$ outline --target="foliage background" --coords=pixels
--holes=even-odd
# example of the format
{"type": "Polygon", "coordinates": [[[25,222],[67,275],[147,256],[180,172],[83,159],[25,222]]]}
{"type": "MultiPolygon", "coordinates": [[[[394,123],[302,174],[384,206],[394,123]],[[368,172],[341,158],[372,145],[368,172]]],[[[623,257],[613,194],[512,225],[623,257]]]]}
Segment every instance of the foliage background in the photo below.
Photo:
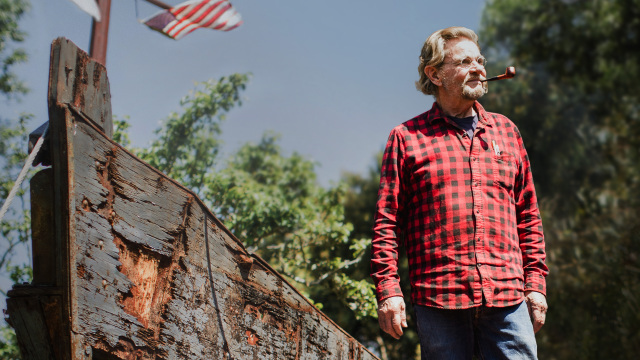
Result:
{"type": "MultiPolygon", "coordinates": [[[[27,61],[27,53],[18,45],[25,40],[25,32],[20,29],[18,22],[30,6],[28,0],[0,0],[0,98],[5,101],[19,101],[23,95],[28,92],[27,86],[14,74],[14,66],[27,61]]],[[[24,185],[18,192],[14,204],[9,210],[0,224],[0,275],[9,277],[13,283],[20,283],[31,280],[31,267],[27,264],[23,264],[21,260],[25,255],[29,256],[30,224],[30,213],[24,185]]],[[[26,123],[31,115],[23,113],[14,119],[5,118],[6,114],[0,111],[0,205],[4,204],[5,199],[11,190],[25,160],[24,148],[27,132],[26,123]]],[[[0,359],[12,359],[19,358],[19,352],[16,346],[15,334],[11,328],[3,321],[0,327],[0,359]]],[[[6,289],[0,289],[1,295],[6,295],[6,289]]]]}
{"type": "MultiPolygon", "coordinates": [[[[486,2],[479,34],[491,74],[502,73],[506,66],[515,65],[519,74],[512,80],[491,84],[491,91],[482,101],[486,109],[507,115],[519,126],[531,159],[545,227],[550,275],[548,279],[548,300],[550,308],[545,327],[538,334],[540,359],[635,359],[640,351],[640,212],[640,129],[638,89],[640,54],[640,0],[533,0],[529,1],[495,0],[486,2]]],[[[376,199],[380,155],[372,154],[371,166],[366,173],[345,173],[337,184],[320,187],[317,180],[317,164],[297,153],[285,154],[280,147],[277,135],[266,133],[258,143],[248,143],[226,158],[220,157],[223,115],[240,105],[249,74],[235,74],[201,84],[181,102],[182,108],[165,119],[148,148],[134,150],[139,156],[196,191],[235,234],[282,272],[343,328],[386,359],[415,358],[418,348],[413,326],[399,342],[381,333],[373,316],[373,299],[368,278],[368,242],[371,236],[372,209],[376,199]]],[[[16,24],[29,4],[22,0],[0,0],[0,92],[9,101],[18,101],[27,87],[16,78],[11,67],[27,58],[17,45],[24,39],[16,24]]],[[[17,262],[13,249],[23,246],[28,253],[29,223],[27,199],[23,193],[8,222],[2,224],[2,270],[18,283],[29,279],[29,267],[17,262]]],[[[15,119],[0,119],[0,193],[3,201],[24,158],[27,114],[15,119]]],[[[0,355],[8,359],[18,357],[10,328],[3,328],[0,355]]],[[[117,141],[128,146],[126,118],[117,120],[117,141]]],[[[401,265],[402,277],[406,279],[406,262],[401,265]]],[[[415,325],[409,308],[410,327],[415,325]]]]}
{"type": "Polygon", "coordinates": [[[587,1],[540,0],[524,2],[508,0],[497,0],[486,3],[480,35],[489,58],[498,60],[491,72],[497,72],[508,64],[516,64],[519,73],[515,81],[496,84],[484,101],[486,108],[509,115],[521,129],[531,160],[545,228],[550,274],[548,278],[548,300],[550,307],[545,328],[538,336],[540,359],[633,359],[640,351],[640,223],[638,219],[640,207],[640,126],[638,81],[640,77],[640,0],[587,1]]]}

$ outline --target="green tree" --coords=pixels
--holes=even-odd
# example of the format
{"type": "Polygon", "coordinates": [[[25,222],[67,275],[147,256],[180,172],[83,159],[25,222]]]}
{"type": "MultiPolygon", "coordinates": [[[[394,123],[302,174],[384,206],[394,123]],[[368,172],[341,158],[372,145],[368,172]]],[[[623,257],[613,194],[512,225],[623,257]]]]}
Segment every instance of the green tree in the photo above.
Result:
{"type": "MultiPolygon", "coordinates": [[[[19,79],[13,71],[14,66],[27,61],[27,56],[24,50],[18,46],[24,39],[25,33],[20,30],[18,24],[20,19],[29,8],[29,2],[25,0],[0,0],[0,93],[4,99],[0,101],[18,101],[27,91],[25,84],[19,79]]],[[[27,250],[30,236],[30,218],[24,190],[22,188],[17,195],[16,200],[0,224],[0,273],[9,276],[14,283],[18,282],[31,281],[31,267],[17,262],[15,256],[19,249],[27,250]]],[[[2,118],[5,114],[0,114],[0,207],[3,203],[10,191],[26,157],[24,149],[26,149],[27,129],[25,125],[30,115],[22,114],[16,121],[2,118]]],[[[13,330],[3,321],[0,327],[0,357],[4,359],[18,359],[20,356],[13,330]]],[[[4,296],[6,290],[0,289],[4,296]]]]}
{"type": "MultiPolygon", "coordinates": [[[[258,254],[289,279],[320,308],[324,304],[317,300],[333,293],[358,318],[374,314],[376,309],[370,300],[374,293],[368,279],[354,279],[344,275],[345,270],[361,262],[370,239],[350,239],[352,225],[345,221],[343,203],[346,187],[339,185],[333,188],[325,189],[317,184],[314,163],[295,153],[285,156],[277,144],[277,136],[265,134],[258,144],[246,144],[224,162],[219,159],[221,140],[220,124],[229,110],[241,103],[241,92],[246,86],[249,75],[234,74],[215,81],[204,82],[181,101],[182,112],[171,114],[156,132],[157,137],[146,149],[131,149],[141,158],[194,191],[216,214],[235,235],[245,243],[249,250],[258,254]]],[[[126,120],[116,120],[115,139],[128,144],[126,120]]]]}
{"type": "Polygon", "coordinates": [[[489,110],[503,113],[513,119],[521,130],[532,162],[546,234],[548,259],[551,271],[548,281],[548,300],[550,307],[546,326],[538,335],[540,357],[547,359],[568,359],[635,358],[640,351],[640,270],[637,264],[640,253],[639,221],[640,207],[640,133],[639,94],[635,83],[640,75],[640,50],[638,43],[640,32],[640,0],[580,1],[539,0],[529,1],[495,0],[488,2],[484,12],[480,36],[484,51],[495,64],[487,71],[494,73],[513,63],[518,69],[518,76],[511,81],[494,84],[483,102],[489,110]]]}
{"type": "Polygon", "coordinates": [[[21,48],[12,46],[24,41],[25,33],[19,29],[18,23],[20,19],[29,8],[31,4],[26,0],[0,0],[0,93],[8,98],[16,97],[26,93],[27,89],[24,83],[18,79],[12,69],[14,65],[27,61],[27,53],[21,48]]]}
{"type": "MultiPolygon", "coordinates": [[[[13,67],[27,59],[25,51],[16,45],[24,40],[25,33],[19,30],[18,21],[29,8],[28,0],[0,0],[0,93],[7,101],[11,100],[16,101],[28,91],[23,82],[19,80],[13,71],[13,67]]],[[[27,135],[26,122],[31,116],[23,113],[17,120],[10,121],[0,117],[0,166],[2,170],[0,174],[0,200],[4,202],[12,187],[26,156],[25,152],[27,135]]],[[[17,248],[27,243],[30,223],[23,189],[17,195],[18,205],[11,208],[5,220],[0,225],[0,231],[3,240],[0,244],[0,271],[14,269],[17,274],[24,271],[15,266],[11,266],[11,260],[17,248]]],[[[25,280],[22,276],[18,276],[20,280],[25,280]]]]}
{"type": "Polygon", "coordinates": [[[0,338],[5,339],[0,342],[0,358],[10,360],[21,359],[20,351],[17,345],[17,341],[15,332],[11,327],[7,326],[0,327],[0,338]]]}
{"type": "MultiPolygon", "coordinates": [[[[28,200],[23,186],[17,193],[14,201],[0,224],[0,233],[2,237],[0,244],[0,273],[8,274],[14,283],[27,282],[31,280],[31,270],[29,265],[19,264],[14,264],[14,257],[18,251],[28,249],[30,237],[30,216],[28,200]]],[[[25,122],[30,117],[24,114],[15,125],[4,121],[0,122],[0,200],[2,205],[10,192],[26,158],[25,152],[28,133],[25,122]]],[[[6,295],[5,291],[1,289],[2,295],[6,295]]]]}
{"type": "MultiPolygon", "coordinates": [[[[407,320],[409,327],[404,330],[404,334],[399,341],[380,330],[377,317],[354,318],[352,314],[339,307],[332,308],[330,312],[333,318],[344,319],[340,322],[345,330],[368,346],[377,349],[382,360],[404,360],[413,358],[420,359],[419,342],[411,303],[407,301],[407,320]]],[[[350,236],[354,239],[366,239],[370,243],[373,233],[373,220],[375,207],[380,180],[382,152],[381,150],[373,159],[373,164],[365,174],[349,173],[343,173],[342,180],[348,188],[344,203],[345,211],[345,219],[355,227],[350,236]]],[[[352,279],[370,281],[370,246],[368,246],[365,259],[356,266],[349,270],[344,274],[352,279]]],[[[399,258],[399,271],[403,293],[406,295],[410,294],[409,274],[406,253],[399,258]]],[[[370,299],[366,300],[375,306],[375,294],[370,299]]]]}
{"type": "MultiPolygon", "coordinates": [[[[28,200],[23,186],[18,192],[14,201],[0,224],[0,274],[9,277],[14,284],[30,281],[32,277],[31,266],[16,259],[16,254],[28,253],[30,240],[30,216],[28,200]]],[[[23,114],[16,125],[0,119],[0,205],[1,207],[12,188],[25,159],[26,138],[28,134],[25,123],[28,116],[23,114]]],[[[20,354],[14,331],[3,319],[0,328],[0,359],[20,359],[20,354]]],[[[3,300],[6,295],[6,289],[0,289],[3,300]]]]}

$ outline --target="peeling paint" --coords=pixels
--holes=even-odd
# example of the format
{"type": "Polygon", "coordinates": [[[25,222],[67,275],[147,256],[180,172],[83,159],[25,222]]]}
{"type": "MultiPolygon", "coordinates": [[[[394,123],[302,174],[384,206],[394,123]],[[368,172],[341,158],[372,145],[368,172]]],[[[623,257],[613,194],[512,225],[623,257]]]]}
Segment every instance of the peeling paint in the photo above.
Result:
{"type": "Polygon", "coordinates": [[[86,359],[193,359],[372,360],[377,359],[316,308],[298,291],[262,259],[248,252],[241,242],[222,224],[195,194],[142,161],[107,138],[97,126],[110,111],[108,85],[103,68],[78,54],[76,67],[63,68],[72,89],[68,89],[56,82],[60,89],[52,104],[63,109],[65,123],[51,138],[56,147],[53,167],[60,182],[56,202],[65,218],[56,218],[56,224],[69,227],[58,231],[70,237],[57,254],[68,271],[58,288],[61,294],[58,317],[68,339],[64,346],[69,355],[55,358],[86,359]]]}
{"type": "Polygon", "coordinates": [[[254,346],[258,344],[260,340],[259,336],[258,336],[254,330],[250,329],[249,329],[245,331],[245,333],[247,337],[247,341],[249,344],[254,346]]]}

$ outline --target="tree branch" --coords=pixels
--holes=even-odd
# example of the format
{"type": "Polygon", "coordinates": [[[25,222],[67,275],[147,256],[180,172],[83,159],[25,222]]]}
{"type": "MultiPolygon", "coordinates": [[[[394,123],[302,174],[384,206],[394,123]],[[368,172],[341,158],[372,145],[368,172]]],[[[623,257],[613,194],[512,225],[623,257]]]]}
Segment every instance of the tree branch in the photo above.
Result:
{"type": "Polygon", "coordinates": [[[339,267],[326,273],[321,276],[316,280],[310,283],[311,287],[319,284],[325,280],[330,276],[343,269],[347,268],[352,265],[359,263],[362,259],[363,257],[362,255],[356,258],[345,262],[339,267]]]}

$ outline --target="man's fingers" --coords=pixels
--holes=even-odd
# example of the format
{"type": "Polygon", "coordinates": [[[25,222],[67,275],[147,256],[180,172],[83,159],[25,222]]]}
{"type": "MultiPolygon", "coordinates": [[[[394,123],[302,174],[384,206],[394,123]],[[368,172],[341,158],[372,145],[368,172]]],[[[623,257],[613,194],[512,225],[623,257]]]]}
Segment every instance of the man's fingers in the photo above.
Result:
{"type": "Polygon", "coordinates": [[[380,304],[378,311],[379,324],[382,330],[398,340],[403,334],[402,327],[406,327],[406,318],[404,301],[402,297],[394,297],[387,299],[380,304]]]}
{"type": "Polygon", "coordinates": [[[389,313],[387,309],[387,311],[378,311],[378,317],[380,328],[385,332],[395,337],[396,337],[395,332],[393,329],[392,320],[392,314],[389,313]]]}
{"type": "Polygon", "coordinates": [[[386,314],[382,314],[382,321],[381,326],[382,330],[390,335],[396,339],[400,339],[400,335],[396,333],[393,322],[394,313],[384,313],[386,314]]]}
{"type": "Polygon", "coordinates": [[[401,309],[404,310],[401,313],[401,323],[402,327],[408,327],[408,325],[406,319],[406,313],[405,309],[401,309]]]}
{"type": "Polygon", "coordinates": [[[402,327],[402,323],[403,321],[400,312],[396,311],[393,315],[393,322],[392,324],[394,332],[397,334],[397,338],[401,338],[400,337],[403,333],[402,327]]]}
{"type": "Polygon", "coordinates": [[[534,330],[534,332],[538,332],[544,324],[546,319],[546,313],[548,308],[545,296],[539,293],[531,291],[526,293],[525,297],[534,330]]]}
{"type": "Polygon", "coordinates": [[[533,315],[532,313],[534,332],[536,333],[541,329],[545,322],[546,317],[545,313],[535,308],[533,310],[533,315]]]}

